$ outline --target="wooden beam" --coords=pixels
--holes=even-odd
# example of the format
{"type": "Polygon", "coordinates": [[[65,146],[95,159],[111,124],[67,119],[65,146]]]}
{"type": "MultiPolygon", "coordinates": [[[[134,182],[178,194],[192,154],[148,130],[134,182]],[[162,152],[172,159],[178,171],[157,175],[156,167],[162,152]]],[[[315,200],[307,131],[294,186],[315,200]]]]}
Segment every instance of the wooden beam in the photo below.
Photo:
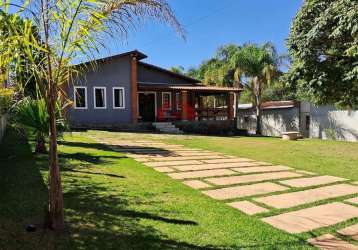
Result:
{"type": "Polygon", "coordinates": [[[131,58],[131,96],[132,116],[132,123],[135,124],[138,122],[138,83],[137,76],[138,78],[137,69],[137,58],[134,54],[131,58]]]}
{"type": "Polygon", "coordinates": [[[188,119],[187,115],[188,109],[188,98],[187,94],[188,95],[187,91],[183,90],[185,91],[181,91],[181,120],[187,121],[186,120],[188,119]]]}
{"type": "Polygon", "coordinates": [[[227,106],[228,120],[233,120],[234,118],[234,94],[233,92],[229,92],[227,95],[227,106]]]}

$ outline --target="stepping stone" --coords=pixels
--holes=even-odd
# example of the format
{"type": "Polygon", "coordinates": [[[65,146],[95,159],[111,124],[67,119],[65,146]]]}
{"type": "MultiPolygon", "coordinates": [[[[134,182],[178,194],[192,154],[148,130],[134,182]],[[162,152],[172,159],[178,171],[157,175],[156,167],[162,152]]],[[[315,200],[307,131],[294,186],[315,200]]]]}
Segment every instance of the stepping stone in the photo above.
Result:
{"type": "Polygon", "coordinates": [[[228,159],[212,160],[203,160],[204,163],[209,163],[207,164],[216,163],[228,163],[245,162],[251,162],[255,161],[250,159],[244,158],[226,158],[228,159]]]}
{"type": "Polygon", "coordinates": [[[351,237],[353,240],[357,240],[358,242],[358,224],[356,224],[351,226],[350,226],[337,231],[340,235],[351,237]]]}
{"type": "Polygon", "coordinates": [[[255,163],[261,166],[272,166],[273,164],[265,162],[259,161],[255,161],[255,163]]]}
{"type": "Polygon", "coordinates": [[[175,168],[181,171],[199,170],[210,169],[228,168],[237,167],[248,167],[259,166],[255,163],[251,162],[238,162],[234,163],[222,163],[210,164],[192,165],[181,166],[175,167],[175,168]]]}
{"type": "Polygon", "coordinates": [[[175,151],[176,154],[183,156],[211,156],[215,154],[217,153],[211,152],[193,152],[195,151],[191,152],[179,152],[175,151]]]}
{"type": "Polygon", "coordinates": [[[296,170],[297,173],[300,173],[308,175],[316,175],[316,173],[308,171],[302,170],[296,170]]]}
{"type": "Polygon", "coordinates": [[[171,156],[159,158],[154,157],[148,158],[144,158],[144,160],[149,161],[177,161],[194,160],[199,160],[201,161],[205,159],[220,159],[225,158],[225,156],[217,155],[211,155],[209,156],[171,156]]]}
{"type": "Polygon", "coordinates": [[[310,177],[294,179],[290,180],[280,181],[280,183],[293,187],[298,187],[296,188],[303,187],[307,187],[320,185],[333,183],[335,182],[346,181],[347,179],[332,176],[328,176],[326,175],[324,176],[310,177]]]}
{"type": "Polygon", "coordinates": [[[292,168],[284,166],[265,166],[263,167],[259,167],[241,168],[233,168],[233,170],[243,173],[253,173],[268,172],[283,171],[287,170],[291,170],[292,168]]]}
{"type": "Polygon", "coordinates": [[[124,149],[116,148],[112,148],[113,151],[126,153],[127,152],[138,154],[166,154],[169,152],[167,151],[163,151],[156,149],[157,150],[145,149],[124,149]]]}
{"type": "Polygon", "coordinates": [[[199,180],[190,180],[188,181],[187,181],[182,182],[186,185],[191,187],[195,189],[199,189],[208,188],[212,186],[208,184],[199,180]]]}
{"type": "Polygon", "coordinates": [[[237,173],[231,170],[227,169],[220,169],[216,170],[212,170],[196,171],[189,172],[175,173],[173,173],[168,175],[174,179],[186,179],[199,178],[215,176],[221,176],[237,174],[237,173]]]}
{"type": "Polygon", "coordinates": [[[250,196],[270,193],[280,191],[288,190],[289,188],[273,183],[268,182],[266,183],[261,183],[241,186],[231,187],[218,189],[214,190],[204,191],[203,193],[213,198],[218,200],[222,200],[250,196]]]}
{"type": "Polygon", "coordinates": [[[300,174],[292,172],[278,172],[276,173],[252,174],[248,175],[234,176],[229,177],[211,178],[207,179],[207,181],[216,185],[225,185],[240,184],[254,182],[258,182],[268,180],[282,179],[286,178],[299,177],[303,176],[300,174]]]}
{"type": "Polygon", "coordinates": [[[199,161],[195,160],[188,160],[184,161],[175,161],[153,162],[147,162],[145,165],[152,167],[170,166],[186,165],[201,164],[203,164],[199,161]]]}
{"type": "Polygon", "coordinates": [[[346,200],[345,201],[350,203],[358,205],[358,197],[354,197],[356,198],[353,198],[346,200]]]}
{"type": "Polygon", "coordinates": [[[229,205],[245,213],[245,214],[252,215],[269,211],[268,209],[261,207],[249,201],[240,201],[238,202],[227,203],[229,205]]]}
{"type": "Polygon", "coordinates": [[[345,184],[338,184],[336,185],[328,186],[312,189],[301,191],[283,194],[269,196],[255,199],[255,201],[259,202],[278,209],[294,207],[300,205],[311,203],[327,199],[341,197],[339,196],[344,196],[353,194],[358,193],[358,187],[353,185],[345,184]]]}
{"type": "Polygon", "coordinates": [[[156,170],[156,171],[164,173],[175,172],[175,170],[171,168],[167,167],[158,167],[153,169],[156,170]]]}
{"type": "Polygon", "coordinates": [[[314,238],[308,239],[307,242],[320,249],[327,250],[335,250],[333,249],[340,250],[357,250],[358,246],[354,245],[342,240],[337,238],[334,236],[330,234],[324,234],[324,235],[314,238]]]}
{"type": "Polygon", "coordinates": [[[358,216],[358,208],[353,206],[337,202],[327,204],[304,209],[264,218],[261,220],[277,228],[283,230],[290,233],[300,233],[310,231],[318,228],[330,226],[350,219],[354,218],[358,216]]]}

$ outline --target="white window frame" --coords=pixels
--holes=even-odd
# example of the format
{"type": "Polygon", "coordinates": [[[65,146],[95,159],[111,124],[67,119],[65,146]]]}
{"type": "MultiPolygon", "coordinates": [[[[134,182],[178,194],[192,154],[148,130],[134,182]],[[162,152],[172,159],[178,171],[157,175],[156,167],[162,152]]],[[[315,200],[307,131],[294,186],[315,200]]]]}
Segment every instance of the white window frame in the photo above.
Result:
{"type": "Polygon", "coordinates": [[[181,109],[181,104],[180,99],[181,93],[180,92],[176,92],[176,110],[180,111],[181,109]]]}
{"type": "Polygon", "coordinates": [[[101,87],[95,86],[94,88],[93,86],[93,91],[94,109],[107,109],[107,100],[106,87],[101,87]],[[104,91],[104,107],[97,107],[96,104],[96,89],[103,89],[104,91]]]}
{"type": "Polygon", "coordinates": [[[74,94],[73,92],[74,97],[73,95],[74,101],[74,108],[77,109],[87,109],[88,107],[87,89],[87,87],[83,86],[74,86],[74,94]],[[85,89],[85,107],[79,107],[77,106],[76,97],[77,89],[85,89]]]}
{"type": "Polygon", "coordinates": [[[162,92],[162,106],[163,110],[170,110],[168,111],[172,110],[172,93],[170,92],[162,92]],[[170,96],[169,101],[170,99],[169,104],[169,108],[165,109],[164,104],[164,96],[165,94],[169,94],[169,98],[170,96]]]}
{"type": "Polygon", "coordinates": [[[123,87],[113,87],[112,89],[113,105],[113,109],[125,109],[125,88],[123,87]],[[122,90],[123,96],[123,106],[121,107],[116,107],[115,104],[115,90],[122,90]]]}

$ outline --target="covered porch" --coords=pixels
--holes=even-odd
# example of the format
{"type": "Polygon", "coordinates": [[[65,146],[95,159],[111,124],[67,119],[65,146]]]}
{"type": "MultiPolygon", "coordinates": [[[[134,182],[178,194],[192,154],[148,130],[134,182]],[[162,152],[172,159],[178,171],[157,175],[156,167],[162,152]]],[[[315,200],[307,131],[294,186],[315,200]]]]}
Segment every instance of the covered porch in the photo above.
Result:
{"type": "Polygon", "coordinates": [[[215,121],[226,120],[234,120],[236,115],[236,109],[239,98],[240,88],[207,86],[163,85],[149,84],[138,84],[138,122],[187,121],[200,121],[211,120],[215,121]]]}

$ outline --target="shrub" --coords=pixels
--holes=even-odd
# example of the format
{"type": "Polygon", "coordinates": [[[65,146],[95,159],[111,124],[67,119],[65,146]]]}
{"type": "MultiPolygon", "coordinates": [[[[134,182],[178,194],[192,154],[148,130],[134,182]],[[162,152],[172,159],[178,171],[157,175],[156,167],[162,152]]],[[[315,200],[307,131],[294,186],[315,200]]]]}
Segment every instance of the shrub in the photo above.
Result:
{"type": "MultiPolygon", "coordinates": [[[[49,133],[49,117],[45,100],[41,99],[36,100],[29,98],[25,98],[17,103],[14,108],[14,121],[17,126],[21,128],[22,127],[35,134],[36,138],[36,153],[46,153],[45,140],[49,133]]],[[[57,131],[59,135],[66,130],[66,125],[64,121],[61,117],[61,111],[59,103],[56,107],[56,112],[57,120],[56,118],[57,131]]]]}
{"type": "Polygon", "coordinates": [[[334,129],[328,128],[329,129],[325,129],[324,131],[327,139],[330,140],[337,140],[336,134],[334,129]]]}
{"type": "Polygon", "coordinates": [[[13,103],[14,91],[12,88],[0,88],[0,114],[3,114],[8,112],[10,108],[13,103]]]}

